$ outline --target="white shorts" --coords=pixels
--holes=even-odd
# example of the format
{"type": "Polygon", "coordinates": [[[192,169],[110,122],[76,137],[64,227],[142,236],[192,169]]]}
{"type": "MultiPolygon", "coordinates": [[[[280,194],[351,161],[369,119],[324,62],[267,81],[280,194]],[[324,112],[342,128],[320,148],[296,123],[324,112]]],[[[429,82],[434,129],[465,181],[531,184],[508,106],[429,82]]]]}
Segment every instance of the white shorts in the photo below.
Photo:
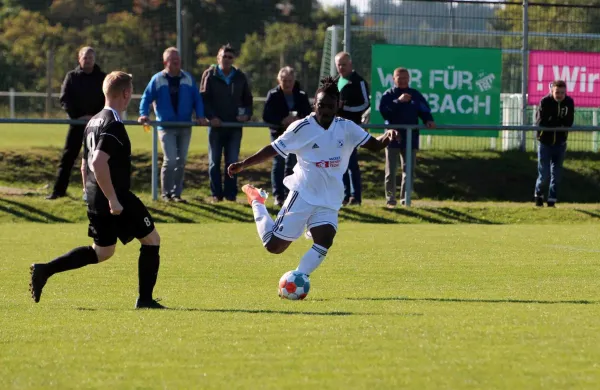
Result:
{"type": "Polygon", "coordinates": [[[315,206],[308,203],[295,191],[291,191],[278,214],[273,231],[274,236],[287,241],[293,241],[297,239],[304,233],[305,229],[308,231],[312,228],[324,225],[332,225],[337,232],[338,218],[338,211],[336,210],[320,206],[315,206]]]}

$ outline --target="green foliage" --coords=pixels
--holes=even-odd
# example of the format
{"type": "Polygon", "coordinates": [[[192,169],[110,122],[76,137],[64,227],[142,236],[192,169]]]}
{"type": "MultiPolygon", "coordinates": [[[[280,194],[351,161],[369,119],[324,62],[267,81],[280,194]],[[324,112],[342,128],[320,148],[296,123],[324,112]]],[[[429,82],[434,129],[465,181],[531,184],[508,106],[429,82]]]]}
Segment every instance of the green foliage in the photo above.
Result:
{"type": "Polygon", "coordinates": [[[284,66],[292,66],[297,72],[297,77],[305,89],[318,85],[317,77],[320,64],[319,60],[323,42],[324,32],[323,26],[315,31],[296,24],[286,23],[274,23],[266,27],[264,35],[256,33],[247,36],[242,48],[239,60],[241,68],[251,76],[253,92],[259,96],[265,96],[266,92],[277,84],[276,77],[280,68],[284,66]]]}

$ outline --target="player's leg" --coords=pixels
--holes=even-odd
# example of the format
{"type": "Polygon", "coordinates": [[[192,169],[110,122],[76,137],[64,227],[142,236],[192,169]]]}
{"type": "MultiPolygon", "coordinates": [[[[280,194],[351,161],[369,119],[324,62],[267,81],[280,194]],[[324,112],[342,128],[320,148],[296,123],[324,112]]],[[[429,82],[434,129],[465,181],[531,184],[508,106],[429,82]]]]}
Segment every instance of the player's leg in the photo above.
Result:
{"type": "Polygon", "coordinates": [[[221,174],[221,162],[223,146],[222,138],[223,138],[222,132],[227,129],[210,127],[208,129],[208,139],[209,145],[208,149],[209,167],[208,171],[211,193],[214,201],[219,201],[223,200],[223,194],[221,174]]]}
{"type": "Polygon", "coordinates": [[[102,216],[91,214],[87,214],[90,221],[88,235],[94,239],[94,246],[84,246],[76,248],[65,254],[56,258],[48,263],[41,263],[33,264],[30,268],[31,275],[30,288],[31,295],[35,302],[39,302],[44,287],[48,279],[54,274],[76,269],[92,264],[96,264],[106,260],[114,254],[117,239],[116,230],[111,220],[112,216],[102,216]]]}
{"type": "Polygon", "coordinates": [[[558,186],[560,182],[565,154],[566,149],[566,145],[558,145],[552,147],[552,152],[550,166],[550,174],[549,193],[547,203],[549,207],[553,207],[557,201],[557,194],[558,186]]]}
{"type": "Polygon", "coordinates": [[[228,166],[239,160],[239,156],[242,137],[242,129],[240,128],[223,129],[222,131],[227,131],[227,140],[224,145],[225,174],[224,181],[224,188],[223,193],[226,199],[230,201],[235,201],[238,193],[237,180],[237,174],[231,177],[227,174],[228,166]]]}
{"type": "Polygon", "coordinates": [[[540,142],[538,142],[538,175],[535,186],[534,194],[537,206],[543,206],[543,195],[542,188],[549,179],[550,171],[550,161],[551,157],[550,150],[551,146],[547,146],[540,142]]]}
{"type": "MultiPolygon", "coordinates": [[[[275,224],[270,215],[265,205],[266,200],[268,195],[262,189],[258,189],[251,185],[247,184],[242,187],[242,191],[246,194],[248,201],[252,208],[255,221],[259,237],[262,242],[264,247],[271,253],[278,254],[283,252],[289,246],[290,242],[274,236],[273,231],[275,224]]],[[[280,215],[284,212],[289,199],[289,196],[284,205],[280,211],[280,215]]]]}
{"type": "Polygon", "coordinates": [[[162,199],[165,201],[170,201],[175,187],[175,171],[177,164],[177,144],[176,146],[177,129],[164,129],[158,131],[159,138],[163,154],[163,161],[161,171],[161,185],[162,199]]]}
{"type": "Polygon", "coordinates": [[[191,137],[192,128],[181,128],[177,130],[176,144],[177,148],[177,165],[175,171],[174,180],[175,188],[173,198],[176,201],[182,202],[181,196],[183,190],[185,170],[191,137]]]}
{"type": "Polygon", "coordinates": [[[351,178],[352,190],[352,195],[349,203],[352,205],[361,205],[362,201],[362,181],[360,167],[359,163],[358,150],[355,148],[350,157],[348,169],[350,173],[351,178]]]}
{"type": "Polygon", "coordinates": [[[323,208],[319,208],[308,220],[307,226],[313,239],[314,244],[305,254],[301,259],[296,271],[310,275],[323,261],[332,245],[337,229],[337,211],[323,208]]]}
{"type": "Polygon", "coordinates": [[[156,284],[160,263],[160,237],[155,227],[153,219],[144,204],[134,194],[129,193],[123,206],[125,211],[122,215],[123,220],[119,232],[119,238],[123,244],[126,244],[134,238],[137,238],[141,244],[138,262],[138,273],[139,295],[136,301],[135,308],[142,308],[161,309],[165,307],[153,299],[153,291],[156,284]]]}
{"type": "Polygon", "coordinates": [[[385,189],[386,203],[387,207],[392,208],[397,205],[396,195],[397,183],[397,172],[399,159],[400,154],[399,153],[400,149],[396,148],[385,148],[385,189]]]}

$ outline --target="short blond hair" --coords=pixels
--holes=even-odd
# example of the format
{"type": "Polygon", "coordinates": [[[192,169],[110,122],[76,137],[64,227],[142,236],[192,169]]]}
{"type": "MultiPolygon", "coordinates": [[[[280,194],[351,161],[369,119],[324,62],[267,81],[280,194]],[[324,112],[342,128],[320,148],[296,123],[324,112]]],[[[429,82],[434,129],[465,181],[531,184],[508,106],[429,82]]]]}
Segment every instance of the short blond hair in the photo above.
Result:
{"type": "Polygon", "coordinates": [[[284,77],[288,75],[290,75],[294,77],[295,79],[295,71],[292,67],[288,66],[284,66],[286,67],[281,68],[278,74],[277,79],[280,80],[284,77]]]}
{"type": "Polygon", "coordinates": [[[102,89],[105,96],[110,97],[114,97],[126,90],[132,87],[132,75],[121,71],[113,71],[106,76],[104,80],[102,89]]]}
{"type": "Polygon", "coordinates": [[[173,53],[177,53],[179,56],[179,50],[175,47],[168,47],[163,53],[163,61],[166,61],[170,54],[173,53]]]}
{"type": "Polygon", "coordinates": [[[78,53],[78,57],[79,59],[86,55],[88,52],[92,52],[94,55],[95,57],[95,51],[92,47],[88,46],[81,47],[78,53]]]}

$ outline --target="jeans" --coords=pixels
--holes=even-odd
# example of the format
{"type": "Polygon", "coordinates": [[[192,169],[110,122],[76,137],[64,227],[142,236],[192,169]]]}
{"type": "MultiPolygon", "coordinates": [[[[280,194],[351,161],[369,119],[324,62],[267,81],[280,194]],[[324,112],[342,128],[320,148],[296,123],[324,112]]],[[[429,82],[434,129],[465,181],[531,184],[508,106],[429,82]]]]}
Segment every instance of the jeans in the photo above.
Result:
{"type": "MultiPolygon", "coordinates": [[[[295,155],[290,153],[287,158],[284,158],[278,154],[273,159],[273,164],[271,173],[272,189],[273,196],[278,200],[283,201],[286,199],[289,191],[283,183],[284,177],[293,174],[293,169],[297,162],[297,159],[295,155]]],[[[271,135],[271,141],[274,141],[279,137],[277,136],[271,135]]]]}
{"type": "Polygon", "coordinates": [[[65,195],[68,186],[71,173],[75,161],[80,152],[83,140],[85,125],[70,125],[69,128],[60,162],[56,181],[53,190],[53,194],[61,195],[65,195]]]}
{"type": "MultiPolygon", "coordinates": [[[[386,160],[385,167],[385,187],[386,201],[391,202],[396,202],[397,176],[398,165],[400,164],[402,172],[402,176],[400,190],[400,197],[401,201],[405,201],[406,197],[406,187],[407,169],[406,148],[386,148],[385,151],[386,160]]],[[[412,149],[412,160],[411,175],[413,186],[414,184],[416,160],[417,149],[412,149]]]]}
{"type": "Polygon", "coordinates": [[[184,172],[191,136],[191,128],[172,128],[168,129],[159,130],[158,134],[163,152],[163,160],[161,172],[161,188],[162,196],[168,197],[175,196],[180,197],[183,190],[184,172]]]}
{"type": "Polygon", "coordinates": [[[560,181],[564,159],[566,151],[566,143],[561,145],[548,145],[538,142],[538,177],[535,186],[535,197],[542,197],[542,187],[549,181],[549,191],[547,201],[550,202],[557,202],[557,188],[560,181]]]}
{"type": "Polygon", "coordinates": [[[347,200],[352,196],[358,203],[362,202],[362,184],[360,168],[358,161],[358,156],[357,149],[354,149],[349,159],[348,169],[343,176],[343,180],[345,195],[345,200],[347,200]]]}
{"type": "Polygon", "coordinates": [[[235,200],[238,192],[237,183],[237,174],[231,179],[227,173],[227,169],[231,163],[238,162],[242,136],[242,128],[234,128],[208,127],[209,151],[209,175],[211,195],[220,199],[235,200]],[[221,167],[221,158],[224,152],[225,161],[224,174],[222,180],[221,167]]]}

